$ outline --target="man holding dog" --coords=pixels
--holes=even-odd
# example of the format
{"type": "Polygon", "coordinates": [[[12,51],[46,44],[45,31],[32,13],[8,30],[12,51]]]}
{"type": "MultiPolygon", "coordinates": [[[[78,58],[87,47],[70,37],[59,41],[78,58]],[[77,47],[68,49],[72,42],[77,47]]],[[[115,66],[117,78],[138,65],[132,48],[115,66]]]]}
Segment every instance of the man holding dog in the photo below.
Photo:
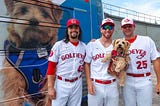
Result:
{"type": "Polygon", "coordinates": [[[107,53],[109,53],[113,50],[112,41],[112,35],[114,31],[114,27],[115,25],[113,20],[109,18],[107,18],[102,21],[100,28],[101,33],[101,37],[98,39],[94,41],[89,42],[87,45],[86,50],[85,65],[85,69],[86,77],[88,88],[88,106],[118,106],[119,102],[119,95],[117,85],[116,78],[108,73],[107,71],[108,65],[109,67],[109,62],[107,62],[103,63],[102,60],[107,51],[107,53]]]}
{"type": "Polygon", "coordinates": [[[82,33],[81,30],[80,23],[77,19],[73,18],[67,21],[66,28],[67,26],[66,33],[66,38],[63,40],[56,42],[52,49],[51,50],[49,58],[48,69],[47,73],[48,77],[48,95],[51,97],[52,101],[52,106],[81,106],[82,90],[82,75],[84,62],[85,54],[85,47],[86,45],[82,42],[80,41],[81,33],[82,33]]]}
{"type": "Polygon", "coordinates": [[[123,88],[123,92],[124,106],[152,106],[152,87],[151,72],[152,74],[151,68],[153,64],[153,68],[157,76],[157,84],[155,88],[156,93],[157,92],[160,92],[160,66],[158,58],[159,58],[159,55],[154,42],[151,38],[147,36],[143,36],[134,34],[136,24],[135,26],[135,24],[133,20],[129,18],[124,18],[121,22],[121,31],[122,31],[124,35],[124,39],[130,42],[131,44],[129,51],[130,61],[129,66],[127,70],[127,76],[126,80],[125,85],[123,88]]]}

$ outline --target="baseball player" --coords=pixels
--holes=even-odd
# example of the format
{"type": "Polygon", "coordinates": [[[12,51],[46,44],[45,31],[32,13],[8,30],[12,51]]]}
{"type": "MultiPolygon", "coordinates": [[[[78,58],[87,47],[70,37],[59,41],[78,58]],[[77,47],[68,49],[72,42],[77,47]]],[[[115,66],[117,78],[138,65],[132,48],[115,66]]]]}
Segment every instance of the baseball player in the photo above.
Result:
{"type": "Polygon", "coordinates": [[[110,75],[107,70],[109,65],[109,61],[104,63],[102,61],[103,58],[106,53],[110,53],[113,49],[112,42],[112,35],[114,31],[114,25],[115,25],[113,20],[109,18],[105,18],[107,19],[102,20],[101,27],[100,25],[101,36],[100,38],[94,41],[89,42],[87,45],[86,49],[85,66],[85,70],[88,88],[88,106],[118,106],[119,100],[119,95],[118,91],[117,84],[115,77],[110,75]]]}
{"type": "Polygon", "coordinates": [[[159,92],[160,90],[160,67],[157,57],[158,59],[159,55],[156,49],[155,43],[154,42],[151,38],[147,36],[135,35],[134,32],[135,28],[135,24],[133,20],[129,18],[124,18],[121,22],[121,31],[123,32],[124,36],[125,39],[131,43],[131,45],[129,49],[129,55],[131,60],[130,61],[129,66],[127,70],[127,76],[125,85],[123,89],[123,92],[124,106],[152,106],[152,83],[151,76],[152,70],[151,71],[152,64],[154,70],[157,75],[157,84],[155,88],[156,92],[159,92]]]}
{"type": "Polygon", "coordinates": [[[81,32],[80,23],[77,19],[72,18],[68,20],[66,26],[67,27],[66,34],[66,38],[63,40],[56,42],[52,49],[51,50],[49,58],[48,71],[47,70],[48,78],[48,93],[49,95],[52,99],[52,106],[79,106],[81,105],[82,91],[82,74],[84,61],[85,55],[85,47],[86,45],[84,43],[80,41],[81,32]]]}

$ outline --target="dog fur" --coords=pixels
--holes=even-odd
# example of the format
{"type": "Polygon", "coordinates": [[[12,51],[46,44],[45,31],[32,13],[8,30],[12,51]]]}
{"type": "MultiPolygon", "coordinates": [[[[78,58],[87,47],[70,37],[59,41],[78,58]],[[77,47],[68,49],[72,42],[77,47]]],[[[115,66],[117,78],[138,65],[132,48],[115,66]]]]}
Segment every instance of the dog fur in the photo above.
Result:
{"type": "MultiPolygon", "coordinates": [[[[49,22],[54,24],[60,20],[62,15],[62,12],[53,11],[53,8],[58,8],[51,3],[51,0],[23,0],[19,1],[11,0],[5,0],[6,7],[9,15],[11,18],[12,23],[14,19],[20,19],[18,20],[14,20],[16,22],[14,23],[13,23],[8,24],[8,34],[9,32],[8,39],[7,39],[12,45],[16,49],[12,50],[9,48],[5,51],[11,53],[16,50],[21,51],[21,50],[30,49],[34,49],[48,46],[48,45],[52,47],[57,40],[57,29],[59,28],[48,27],[44,27],[45,25],[47,26],[49,22]],[[23,21],[23,24],[14,24],[19,21],[23,21]],[[40,25],[44,25],[44,26],[40,26],[40,25]]],[[[10,101],[4,103],[4,104],[0,106],[23,106],[23,103],[27,101],[29,103],[33,105],[31,106],[50,106],[51,104],[51,100],[49,100],[47,94],[45,93],[43,97],[38,100],[33,100],[32,101],[31,96],[29,96],[22,98],[14,99],[18,97],[22,97],[26,95],[29,95],[27,91],[26,90],[26,83],[25,79],[20,72],[17,71],[15,67],[14,67],[8,62],[6,58],[5,57],[3,64],[3,68],[0,72],[0,73],[3,77],[2,86],[3,94],[3,100],[6,100],[15,99],[10,101]]],[[[46,91],[47,89],[46,85],[44,83],[44,87],[42,87],[41,91],[46,91]]]]}
{"type": "Polygon", "coordinates": [[[110,64],[108,68],[108,72],[112,75],[117,76],[119,79],[119,84],[120,86],[124,86],[125,82],[126,72],[125,72],[128,66],[130,60],[128,52],[129,46],[130,48],[130,43],[127,41],[123,39],[117,39],[115,40],[114,40],[112,44],[113,46],[113,51],[110,53],[105,55],[105,56],[102,60],[102,62],[107,62],[105,61],[110,60],[110,64]]]}

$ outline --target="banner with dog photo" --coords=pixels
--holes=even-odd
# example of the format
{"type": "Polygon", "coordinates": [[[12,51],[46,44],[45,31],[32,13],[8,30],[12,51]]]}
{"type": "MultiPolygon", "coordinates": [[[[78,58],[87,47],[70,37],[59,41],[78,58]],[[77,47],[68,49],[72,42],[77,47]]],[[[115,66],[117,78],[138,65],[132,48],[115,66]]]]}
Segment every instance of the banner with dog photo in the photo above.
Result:
{"type": "MultiPolygon", "coordinates": [[[[66,23],[69,18],[79,16],[83,16],[84,12],[82,12],[79,15],[74,9],[72,5],[79,6],[76,2],[83,2],[84,8],[89,9],[89,3],[85,3],[85,1],[79,0],[70,2],[69,0],[9,0],[0,0],[0,35],[1,33],[0,40],[1,38],[0,47],[0,94],[1,92],[0,99],[0,105],[3,106],[45,106],[50,102],[47,98],[46,93],[47,95],[46,81],[45,77],[47,68],[48,59],[48,55],[51,48],[57,40],[63,39],[65,34],[66,23]]],[[[86,22],[87,20],[84,16],[79,20],[86,20],[83,25],[89,28],[89,24],[86,22]]],[[[89,35],[88,31],[85,33],[89,35]]]]}
{"type": "Polygon", "coordinates": [[[45,78],[47,67],[48,60],[47,59],[51,48],[57,40],[58,36],[58,30],[60,27],[59,23],[62,16],[62,10],[56,5],[51,2],[42,0],[37,1],[35,0],[0,0],[1,3],[0,24],[1,41],[0,46],[1,51],[0,60],[0,65],[1,69],[0,73],[1,83],[0,81],[1,86],[0,91],[1,92],[0,105],[9,106],[22,106],[27,104],[35,106],[33,105],[43,106],[47,104],[46,97],[47,99],[46,93],[45,78]]]}

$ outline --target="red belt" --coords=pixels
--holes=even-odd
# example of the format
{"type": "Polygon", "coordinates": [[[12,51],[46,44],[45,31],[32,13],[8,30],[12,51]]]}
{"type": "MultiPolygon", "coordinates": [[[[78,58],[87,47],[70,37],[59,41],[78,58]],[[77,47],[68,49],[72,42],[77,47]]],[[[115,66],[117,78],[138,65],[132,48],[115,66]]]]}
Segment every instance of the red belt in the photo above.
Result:
{"type": "Polygon", "coordinates": [[[116,79],[110,80],[100,80],[91,78],[91,80],[101,84],[109,84],[116,81],[116,79]]]}
{"type": "Polygon", "coordinates": [[[139,74],[127,73],[128,76],[137,77],[144,77],[152,75],[150,74],[152,73],[148,72],[144,74],[139,74]]]}
{"type": "Polygon", "coordinates": [[[73,79],[67,79],[60,76],[57,76],[57,79],[62,80],[66,82],[74,82],[78,80],[78,79],[82,77],[82,75],[80,75],[80,76],[73,79]]]}

